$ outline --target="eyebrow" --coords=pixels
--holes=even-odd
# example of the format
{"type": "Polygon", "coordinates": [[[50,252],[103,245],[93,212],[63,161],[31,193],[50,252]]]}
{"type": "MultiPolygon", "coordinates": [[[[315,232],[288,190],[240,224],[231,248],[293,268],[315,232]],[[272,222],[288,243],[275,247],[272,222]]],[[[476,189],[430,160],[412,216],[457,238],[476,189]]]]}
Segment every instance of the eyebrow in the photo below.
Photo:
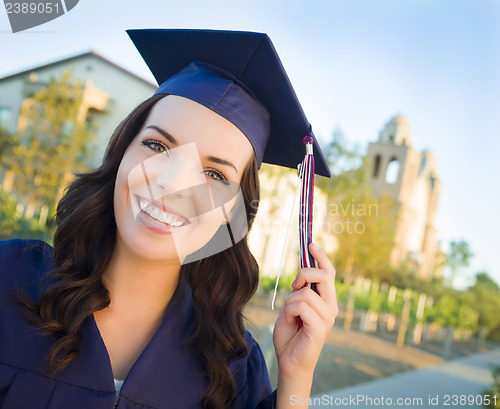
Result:
{"type": "Polygon", "coordinates": [[[209,161],[223,165],[232,167],[238,175],[238,171],[236,168],[234,164],[226,160],[216,157],[212,156],[208,156],[207,158],[209,161]]]}
{"type": "Polygon", "coordinates": [[[176,139],[174,137],[164,130],[154,125],[150,125],[143,129],[153,129],[160,133],[162,135],[170,142],[177,145],[178,143],[176,139]]]}
{"type": "MultiPolygon", "coordinates": [[[[173,144],[177,145],[178,143],[176,139],[174,137],[164,130],[154,125],[150,125],[145,128],[146,129],[151,129],[155,130],[162,135],[170,142],[173,144]]],[[[237,169],[233,163],[224,159],[213,156],[208,156],[207,159],[211,162],[216,163],[227,166],[232,167],[238,175],[238,171],[237,169]]]]}

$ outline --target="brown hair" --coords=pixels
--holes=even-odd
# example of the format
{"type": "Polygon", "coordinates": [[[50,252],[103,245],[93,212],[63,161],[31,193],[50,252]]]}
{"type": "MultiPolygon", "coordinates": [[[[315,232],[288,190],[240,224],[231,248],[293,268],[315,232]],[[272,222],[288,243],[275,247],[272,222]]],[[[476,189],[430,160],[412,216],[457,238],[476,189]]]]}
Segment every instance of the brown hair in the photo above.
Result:
{"type": "MultiPolygon", "coordinates": [[[[57,337],[48,357],[49,372],[54,373],[63,369],[77,356],[80,339],[79,330],[84,321],[94,313],[107,307],[110,302],[109,294],[101,279],[109,264],[116,242],[116,227],[113,205],[113,196],[117,172],[122,158],[128,146],[141,129],[151,109],[166,94],[159,94],[152,97],[140,104],[116,129],[109,143],[101,166],[92,172],[78,175],[58,204],[55,220],[54,252],[55,268],[47,277],[54,278],[42,295],[37,303],[24,293],[19,293],[20,300],[25,308],[26,316],[43,330],[45,334],[57,337]]],[[[185,279],[191,288],[195,316],[194,331],[186,343],[197,354],[210,381],[203,402],[204,408],[227,408],[234,397],[234,381],[226,363],[248,353],[244,338],[244,328],[242,310],[255,291],[258,283],[258,266],[248,247],[246,237],[223,252],[180,267],[181,279],[185,279]]],[[[259,183],[255,158],[244,171],[240,185],[244,200],[249,231],[259,198],[259,183]]]]}

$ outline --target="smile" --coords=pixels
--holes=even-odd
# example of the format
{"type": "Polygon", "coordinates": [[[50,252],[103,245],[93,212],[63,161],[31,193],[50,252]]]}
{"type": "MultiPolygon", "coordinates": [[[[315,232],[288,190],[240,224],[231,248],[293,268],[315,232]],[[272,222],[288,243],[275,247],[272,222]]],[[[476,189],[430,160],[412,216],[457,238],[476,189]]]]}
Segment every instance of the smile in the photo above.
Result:
{"type": "Polygon", "coordinates": [[[153,203],[146,199],[142,197],[138,197],[141,211],[147,214],[152,218],[159,222],[166,224],[173,227],[180,227],[186,224],[190,224],[189,220],[179,215],[167,212],[157,207],[153,203]]]}

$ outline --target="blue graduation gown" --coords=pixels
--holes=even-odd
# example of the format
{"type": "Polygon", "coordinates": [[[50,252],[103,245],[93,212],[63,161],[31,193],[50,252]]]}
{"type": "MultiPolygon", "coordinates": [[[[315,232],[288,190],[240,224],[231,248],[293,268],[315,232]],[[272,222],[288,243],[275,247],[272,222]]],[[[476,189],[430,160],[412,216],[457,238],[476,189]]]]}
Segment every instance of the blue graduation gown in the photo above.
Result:
{"type": "MultiPolygon", "coordinates": [[[[40,335],[39,330],[25,319],[17,306],[7,302],[0,310],[0,408],[5,409],[113,409],[115,404],[115,389],[109,356],[92,315],[81,327],[82,338],[78,355],[70,365],[52,377],[47,376],[43,371],[42,363],[53,343],[55,338],[40,335]]],[[[131,369],[122,387],[117,409],[173,408],[200,408],[207,381],[203,374],[199,363],[192,354],[182,349],[193,319],[193,311],[189,287],[180,285],[175,292],[159,329],[131,369]]],[[[0,305],[5,303],[8,293],[15,288],[23,288],[34,300],[38,298],[40,279],[53,268],[52,248],[44,242],[29,240],[10,240],[0,242],[0,305]]],[[[245,339],[248,350],[247,356],[231,362],[229,366],[235,380],[235,396],[230,408],[261,409],[274,407],[275,395],[271,388],[265,362],[260,348],[249,332],[245,332],[245,339]]]]}

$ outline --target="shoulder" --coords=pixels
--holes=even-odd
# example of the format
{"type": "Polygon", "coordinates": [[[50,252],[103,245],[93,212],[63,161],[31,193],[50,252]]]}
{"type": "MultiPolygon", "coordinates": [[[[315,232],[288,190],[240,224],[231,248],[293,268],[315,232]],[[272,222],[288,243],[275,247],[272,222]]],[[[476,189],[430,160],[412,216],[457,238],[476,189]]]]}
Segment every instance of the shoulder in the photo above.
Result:
{"type": "Polygon", "coordinates": [[[259,344],[253,337],[251,333],[247,330],[245,330],[244,339],[247,347],[248,353],[248,359],[253,359],[260,358],[264,359],[263,354],[261,348],[259,344]]]}
{"type": "Polygon", "coordinates": [[[53,250],[51,246],[44,242],[39,240],[28,240],[14,239],[0,242],[0,294],[7,292],[16,287],[25,287],[30,294],[29,288],[30,284],[36,282],[48,272],[54,268],[53,254],[53,250]]]}
{"type": "Polygon", "coordinates": [[[272,400],[272,391],[266,364],[261,348],[250,332],[245,331],[244,338],[247,349],[247,354],[243,357],[229,363],[235,383],[235,387],[236,395],[231,407],[254,408],[259,407],[268,407],[266,406],[260,406],[259,402],[269,399],[272,400]]]}

